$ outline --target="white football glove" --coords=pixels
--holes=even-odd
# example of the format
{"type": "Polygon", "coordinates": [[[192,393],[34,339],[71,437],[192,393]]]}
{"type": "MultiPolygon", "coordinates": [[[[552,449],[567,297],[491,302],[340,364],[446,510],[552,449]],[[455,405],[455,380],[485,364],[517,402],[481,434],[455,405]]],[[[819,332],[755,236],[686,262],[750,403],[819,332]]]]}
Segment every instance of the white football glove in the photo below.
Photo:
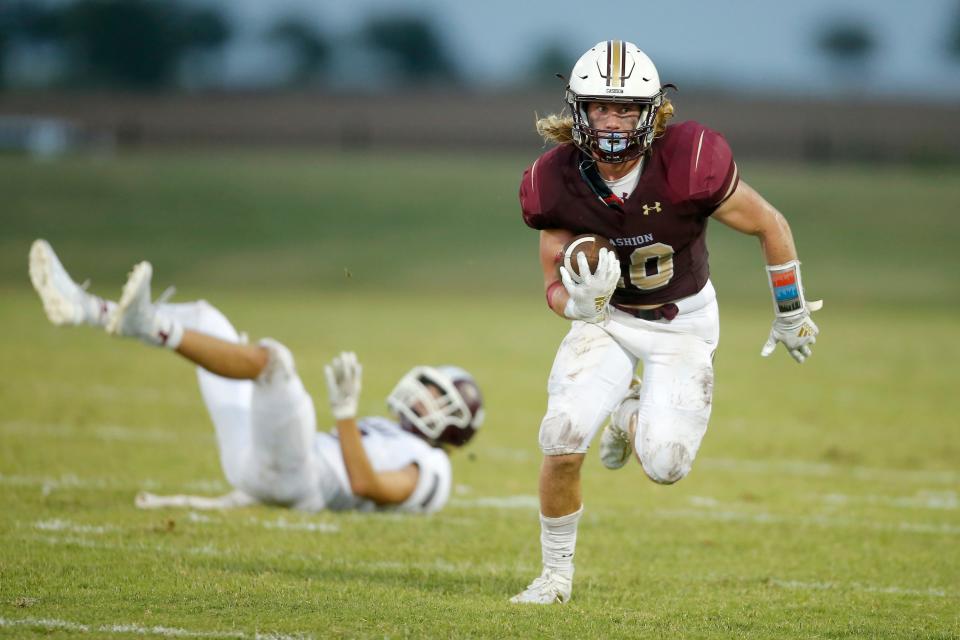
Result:
{"type": "Polygon", "coordinates": [[[362,366],[353,352],[342,352],[325,367],[325,373],[330,404],[334,418],[340,420],[355,418],[361,389],[362,373],[362,366]]]}
{"type": "Polygon", "coordinates": [[[569,294],[569,299],[564,309],[564,314],[568,319],[597,323],[601,322],[607,317],[607,306],[621,276],[620,265],[615,253],[605,248],[601,248],[598,255],[598,264],[595,272],[591,274],[586,256],[582,253],[577,254],[579,277],[579,282],[575,282],[572,276],[564,266],[560,267],[561,282],[569,294]]]}
{"type": "Polygon", "coordinates": [[[775,318],[768,338],[761,351],[762,357],[767,357],[772,354],[778,342],[782,342],[792,357],[799,363],[803,363],[812,353],[811,346],[815,344],[819,329],[810,317],[811,313],[823,307],[823,300],[817,300],[806,303],[804,310],[796,315],[775,318]]]}

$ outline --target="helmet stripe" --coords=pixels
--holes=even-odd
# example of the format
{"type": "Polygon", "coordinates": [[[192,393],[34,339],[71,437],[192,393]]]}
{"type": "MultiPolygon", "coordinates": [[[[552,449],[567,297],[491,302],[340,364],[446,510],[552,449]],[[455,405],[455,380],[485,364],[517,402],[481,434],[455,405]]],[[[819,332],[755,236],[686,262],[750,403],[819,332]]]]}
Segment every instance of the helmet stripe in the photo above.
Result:
{"type": "Polygon", "coordinates": [[[617,40],[608,41],[607,52],[607,86],[621,88],[623,87],[623,79],[625,71],[625,42],[617,40]]]}
{"type": "Polygon", "coordinates": [[[606,73],[605,77],[606,81],[606,86],[610,87],[611,83],[612,74],[611,69],[612,45],[612,41],[608,40],[606,43],[606,52],[607,56],[606,65],[606,73]]]}
{"type": "Polygon", "coordinates": [[[623,87],[623,42],[618,40],[612,42],[612,51],[613,55],[611,69],[612,80],[611,85],[613,87],[623,87]]]}

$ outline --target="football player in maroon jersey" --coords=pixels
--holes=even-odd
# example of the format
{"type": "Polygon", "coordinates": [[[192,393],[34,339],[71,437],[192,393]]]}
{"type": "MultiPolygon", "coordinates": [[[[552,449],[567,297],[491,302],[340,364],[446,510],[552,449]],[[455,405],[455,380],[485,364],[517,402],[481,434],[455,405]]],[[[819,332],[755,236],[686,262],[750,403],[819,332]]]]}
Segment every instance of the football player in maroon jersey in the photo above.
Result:
{"type": "Polygon", "coordinates": [[[113,335],[135,338],[148,344],[169,349],[198,366],[197,374],[200,390],[215,429],[223,472],[233,491],[221,497],[139,494],[135,503],[140,508],[185,507],[197,509],[222,509],[264,503],[306,511],[386,509],[412,513],[432,513],[446,505],[452,489],[452,469],[446,448],[467,444],[483,421],[483,398],[473,376],[456,366],[415,367],[400,380],[386,401],[395,419],[356,416],[363,371],[354,353],[340,353],[325,370],[335,433],[317,431],[314,404],[298,376],[291,351],[275,340],[267,339],[248,345],[221,312],[205,301],[174,304],[151,300],[152,265],[144,261],[135,266],[117,303],[91,295],[72,280],[47,241],[36,240],[30,251],[30,276],[50,321],[56,325],[93,325],[113,335]]]}
{"type": "Polygon", "coordinates": [[[601,436],[600,453],[604,466],[618,469],[635,455],[650,480],[669,485],[687,476],[706,430],[712,404],[713,356],[719,342],[719,324],[715,292],[709,278],[705,233],[709,217],[760,240],[771,289],[775,318],[761,355],[769,356],[779,341],[801,363],[809,356],[819,330],[809,316],[822,302],[805,300],[791,228],[779,212],[741,179],[730,149],[722,135],[692,121],[666,126],[674,111],[652,61],[633,43],[614,40],[598,43],[575,63],[565,95],[570,115],[552,115],[537,121],[538,132],[557,146],[539,157],[523,174],[520,195],[524,223],[540,232],[540,253],[547,303],[556,314],[573,322],[558,350],[548,382],[548,408],[540,426],[539,443],[544,455],[540,476],[542,574],[511,601],[544,604],[567,601],[571,595],[577,524],[583,512],[579,475],[584,456],[599,426],[612,415],[601,436]],[[592,232],[610,238],[616,253],[602,249],[594,272],[582,261],[576,274],[557,267],[559,254],[571,236],[592,232]],[[642,361],[642,384],[634,372],[642,361]]]}

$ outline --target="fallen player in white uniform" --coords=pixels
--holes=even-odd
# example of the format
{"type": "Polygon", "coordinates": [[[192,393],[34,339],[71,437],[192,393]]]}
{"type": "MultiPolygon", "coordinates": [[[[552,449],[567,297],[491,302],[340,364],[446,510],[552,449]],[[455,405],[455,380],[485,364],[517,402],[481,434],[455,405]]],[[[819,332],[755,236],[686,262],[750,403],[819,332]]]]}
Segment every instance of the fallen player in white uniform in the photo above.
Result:
{"type": "Polygon", "coordinates": [[[341,353],[326,368],[328,393],[337,428],[331,433],[317,432],[313,402],[297,374],[291,352],[276,340],[264,339],[255,345],[246,344],[225,316],[206,301],[177,304],[150,301],[151,264],[143,261],[134,267],[117,303],[90,294],[73,281],[46,240],[36,240],[30,251],[30,276],[50,321],[56,325],[93,325],[112,335],[136,338],[148,344],[167,348],[198,365],[197,374],[201,393],[215,428],[222,469],[233,491],[221,497],[137,495],[138,508],[185,507],[197,509],[222,509],[262,503],[308,511],[389,509],[428,514],[443,508],[449,498],[452,481],[450,460],[444,447],[460,447],[472,438],[483,419],[482,398],[476,382],[467,372],[454,366],[415,367],[401,379],[386,401],[396,420],[379,417],[356,418],[363,369],[353,353],[341,353]]]}

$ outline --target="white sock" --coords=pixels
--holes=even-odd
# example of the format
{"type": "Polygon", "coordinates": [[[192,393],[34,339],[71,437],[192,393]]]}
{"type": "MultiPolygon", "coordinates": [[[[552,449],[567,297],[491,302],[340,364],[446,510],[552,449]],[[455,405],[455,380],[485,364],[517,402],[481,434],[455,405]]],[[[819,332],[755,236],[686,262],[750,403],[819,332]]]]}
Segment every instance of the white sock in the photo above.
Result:
{"type": "Polygon", "coordinates": [[[109,318],[113,313],[116,308],[116,303],[88,293],[84,298],[82,305],[84,314],[83,323],[86,324],[101,327],[105,327],[109,318]]]}
{"type": "Polygon", "coordinates": [[[133,329],[122,332],[121,334],[137,338],[148,345],[167,348],[173,350],[177,348],[182,340],[184,328],[180,320],[169,314],[158,311],[155,307],[151,307],[148,316],[142,319],[140,324],[133,329]]]}
{"type": "Polygon", "coordinates": [[[153,330],[150,335],[143,337],[148,343],[174,350],[178,347],[182,340],[184,332],[183,324],[178,320],[170,316],[157,312],[154,317],[153,330]]]}
{"type": "Polygon", "coordinates": [[[544,567],[572,579],[574,569],[573,560],[576,542],[578,523],[583,513],[583,505],[573,513],[563,516],[553,518],[540,515],[542,556],[544,567]]]}

